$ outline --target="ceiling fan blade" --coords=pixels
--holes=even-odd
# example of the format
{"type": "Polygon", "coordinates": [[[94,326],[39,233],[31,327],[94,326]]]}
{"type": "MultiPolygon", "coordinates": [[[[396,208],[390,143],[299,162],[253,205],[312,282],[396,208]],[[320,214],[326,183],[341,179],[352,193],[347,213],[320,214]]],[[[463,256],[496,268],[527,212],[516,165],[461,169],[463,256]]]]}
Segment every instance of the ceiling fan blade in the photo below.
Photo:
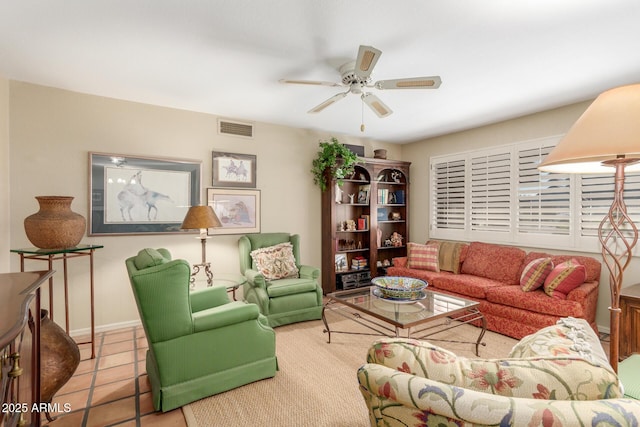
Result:
{"type": "Polygon", "coordinates": [[[290,84],[311,85],[322,86],[339,87],[343,87],[343,85],[339,83],[323,81],[300,80],[290,79],[280,79],[279,82],[285,84],[290,84]]]}
{"type": "Polygon", "coordinates": [[[318,113],[322,111],[326,108],[343,98],[349,93],[347,92],[343,92],[345,93],[340,93],[335,95],[317,106],[312,109],[307,112],[309,113],[318,113]]]}
{"type": "Polygon", "coordinates": [[[420,77],[385,80],[377,81],[373,86],[380,90],[389,89],[437,89],[441,84],[441,78],[438,76],[431,76],[427,77],[420,77]]]}
{"type": "Polygon", "coordinates": [[[373,47],[369,46],[361,45],[359,49],[358,54],[356,61],[355,71],[354,71],[357,76],[363,80],[366,80],[371,74],[377,62],[381,55],[381,51],[373,47]]]}
{"type": "Polygon", "coordinates": [[[370,93],[363,93],[361,97],[362,99],[379,117],[383,118],[388,116],[394,112],[387,106],[376,96],[370,93]]]}

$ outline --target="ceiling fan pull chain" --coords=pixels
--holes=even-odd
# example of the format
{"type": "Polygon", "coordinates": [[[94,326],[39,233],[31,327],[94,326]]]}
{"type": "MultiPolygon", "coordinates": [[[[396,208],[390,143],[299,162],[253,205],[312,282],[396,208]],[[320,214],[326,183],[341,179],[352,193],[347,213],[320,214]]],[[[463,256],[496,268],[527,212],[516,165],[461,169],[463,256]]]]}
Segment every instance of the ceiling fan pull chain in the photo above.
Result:
{"type": "Polygon", "coordinates": [[[361,132],[364,132],[365,130],[364,117],[364,100],[361,95],[361,124],[360,128],[361,132]]]}

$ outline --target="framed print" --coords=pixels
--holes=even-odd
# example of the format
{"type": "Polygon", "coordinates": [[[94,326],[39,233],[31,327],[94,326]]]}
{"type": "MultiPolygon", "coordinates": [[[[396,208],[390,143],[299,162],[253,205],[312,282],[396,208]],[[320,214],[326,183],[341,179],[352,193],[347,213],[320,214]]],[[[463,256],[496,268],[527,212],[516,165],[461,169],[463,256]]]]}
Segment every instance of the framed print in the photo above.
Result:
{"type": "Polygon", "coordinates": [[[207,188],[207,202],[213,209],[223,226],[216,228],[209,228],[208,235],[260,233],[260,190],[227,189],[213,188],[207,188]]]}
{"type": "Polygon", "coordinates": [[[213,178],[212,185],[216,187],[255,188],[256,188],[256,155],[218,152],[212,152],[213,166],[213,178]]]}
{"type": "Polygon", "coordinates": [[[194,206],[200,204],[201,161],[170,159],[99,153],[89,153],[90,173],[90,184],[89,235],[155,234],[166,233],[186,233],[190,231],[179,229],[190,206],[194,206]]]}

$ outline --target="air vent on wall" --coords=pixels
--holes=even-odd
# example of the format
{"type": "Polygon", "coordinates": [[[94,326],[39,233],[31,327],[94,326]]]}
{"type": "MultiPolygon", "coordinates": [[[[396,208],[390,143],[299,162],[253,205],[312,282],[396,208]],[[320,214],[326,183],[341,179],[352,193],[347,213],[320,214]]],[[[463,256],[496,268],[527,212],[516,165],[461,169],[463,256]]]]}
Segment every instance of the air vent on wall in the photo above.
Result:
{"type": "Polygon", "coordinates": [[[253,125],[249,123],[245,123],[233,121],[218,119],[218,133],[220,134],[236,136],[247,138],[253,138],[253,125]]]}

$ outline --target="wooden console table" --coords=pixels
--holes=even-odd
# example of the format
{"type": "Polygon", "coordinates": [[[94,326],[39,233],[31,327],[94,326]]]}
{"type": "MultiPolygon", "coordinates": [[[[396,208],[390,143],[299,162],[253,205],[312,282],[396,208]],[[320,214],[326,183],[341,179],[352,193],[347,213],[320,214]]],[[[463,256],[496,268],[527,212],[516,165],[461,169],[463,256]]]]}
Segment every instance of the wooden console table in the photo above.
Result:
{"type": "MultiPolygon", "coordinates": [[[[65,329],[68,335],[69,333],[68,283],[67,260],[75,258],[89,256],[90,280],[90,311],[91,333],[90,341],[81,342],[77,344],[84,344],[91,343],[91,359],[95,358],[95,330],[94,307],[94,267],[93,256],[96,249],[104,248],[104,245],[79,245],[75,247],[60,249],[43,249],[35,248],[11,249],[11,253],[16,253],[20,255],[20,268],[23,273],[25,270],[25,259],[44,261],[48,262],[48,269],[52,270],[54,260],[63,260],[63,276],[65,308],[65,329]]],[[[49,314],[51,319],[54,320],[53,299],[53,277],[49,277],[49,314]]]]}
{"type": "Polygon", "coordinates": [[[40,412],[32,410],[32,404],[40,402],[40,374],[41,370],[40,351],[40,287],[55,271],[38,271],[26,273],[0,273],[0,403],[2,407],[0,414],[0,426],[40,426],[40,412]]]}

